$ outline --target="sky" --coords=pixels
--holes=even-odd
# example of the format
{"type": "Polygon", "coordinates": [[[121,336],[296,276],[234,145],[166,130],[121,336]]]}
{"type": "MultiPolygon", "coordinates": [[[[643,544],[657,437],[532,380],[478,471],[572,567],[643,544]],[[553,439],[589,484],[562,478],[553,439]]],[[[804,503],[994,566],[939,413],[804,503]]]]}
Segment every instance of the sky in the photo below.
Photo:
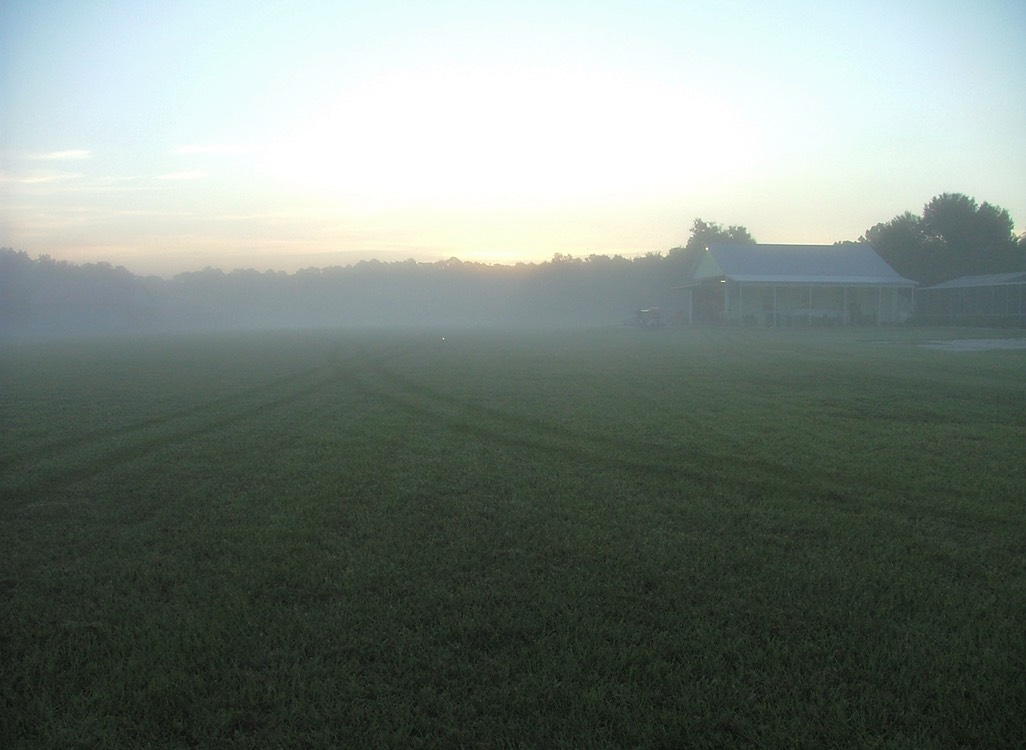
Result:
{"type": "Polygon", "coordinates": [[[410,2],[142,0],[4,0],[0,5],[0,246],[77,263],[108,262],[141,274],[168,275],[207,267],[285,270],[351,264],[363,259],[432,261],[451,257],[489,263],[539,262],[561,252],[573,256],[661,253],[686,242],[693,219],[743,225],[762,243],[826,243],[856,239],[874,224],[923,207],[934,195],[957,191],[1008,209],[1020,233],[1026,228],[1026,4],[1020,0],[808,2],[763,0],[410,2]]]}

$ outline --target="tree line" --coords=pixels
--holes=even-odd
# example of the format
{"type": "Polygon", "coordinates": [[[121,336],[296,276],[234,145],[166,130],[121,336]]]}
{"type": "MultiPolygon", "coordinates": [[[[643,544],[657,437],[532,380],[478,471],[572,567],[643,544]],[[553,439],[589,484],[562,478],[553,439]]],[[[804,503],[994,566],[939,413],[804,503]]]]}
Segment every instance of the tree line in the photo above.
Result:
{"type": "MultiPolygon", "coordinates": [[[[714,242],[756,242],[745,226],[720,224],[696,218],[684,245],[634,258],[593,254],[582,258],[558,253],[547,262],[506,265],[463,262],[455,258],[433,263],[364,261],[351,265],[304,269],[292,274],[271,271],[204,269],[166,279],[140,276],[107,263],[73,264],[43,256],[35,260],[23,251],[0,249],[0,331],[204,329],[411,324],[499,325],[563,325],[608,324],[631,320],[638,307],[662,307],[670,323],[682,302],[677,286],[684,281],[705,246],[714,242]]],[[[870,228],[858,241],[871,243],[897,272],[924,285],[963,275],[1026,270],[1026,235],[1015,237],[1009,212],[960,194],[943,194],[930,201],[919,216],[908,212],[870,228]]]]}
{"type": "Polygon", "coordinates": [[[670,304],[674,293],[672,279],[665,275],[666,258],[656,253],[630,259],[621,256],[591,255],[583,259],[558,254],[549,261],[535,264],[497,265],[449,260],[428,263],[409,260],[400,262],[362,261],[353,265],[306,269],[293,273],[240,269],[229,272],[214,268],[182,273],[170,279],[135,276],[124,268],[101,264],[76,265],[45,256],[33,260],[25,252],[0,249],[0,331],[174,330],[235,328],[326,327],[345,325],[580,325],[619,322],[633,315],[635,307],[670,304]]]}

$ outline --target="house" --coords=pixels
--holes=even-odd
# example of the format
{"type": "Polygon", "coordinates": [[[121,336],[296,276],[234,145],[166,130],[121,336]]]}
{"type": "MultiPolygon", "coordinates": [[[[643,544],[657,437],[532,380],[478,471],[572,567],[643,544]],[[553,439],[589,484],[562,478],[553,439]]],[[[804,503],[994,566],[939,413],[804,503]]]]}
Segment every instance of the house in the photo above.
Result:
{"type": "Polygon", "coordinates": [[[964,323],[1019,326],[1026,325],[1026,272],[1015,272],[973,276],[964,276],[925,288],[917,290],[915,307],[917,317],[926,321],[945,324],[964,323]]]}
{"type": "Polygon", "coordinates": [[[904,322],[911,313],[916,282],[898,275],[868,244],[814,245],[754,244],[714,244],[707,246],[694,263],[685,284],[679,287],[686,294],[684,317],[689,323],[707,322],[771,326],[873,324],[904,322]]]}

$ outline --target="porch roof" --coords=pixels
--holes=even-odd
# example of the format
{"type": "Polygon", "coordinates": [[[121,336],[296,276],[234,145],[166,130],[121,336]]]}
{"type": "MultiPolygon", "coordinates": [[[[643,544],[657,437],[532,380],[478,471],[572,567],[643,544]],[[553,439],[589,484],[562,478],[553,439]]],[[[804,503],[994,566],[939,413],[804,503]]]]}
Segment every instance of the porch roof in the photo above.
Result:
{"type": "Polygon", "coordinates": [[[1026,272],[1005,273],[960,277],[928,287],[928,289],[941,289],[975,287],[996,286],[1020,283],[1026,283],[1026,272]]]}

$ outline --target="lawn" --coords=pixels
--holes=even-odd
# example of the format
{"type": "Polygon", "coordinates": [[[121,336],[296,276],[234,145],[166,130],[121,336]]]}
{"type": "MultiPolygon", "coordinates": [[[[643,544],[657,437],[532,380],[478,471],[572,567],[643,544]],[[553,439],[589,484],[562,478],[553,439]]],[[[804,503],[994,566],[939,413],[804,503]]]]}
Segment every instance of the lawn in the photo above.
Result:
{"type": "Polygon", "coordinates": [[[261,747],[1013,747],[1026,740],[1026,350],[943,351],[918,344],[968,334],[910,329],[782,332],[716,329],[648,333],[616,328],[581,331],[373,330],[0,342],[0,746],[7,748],[261,747]]]}

